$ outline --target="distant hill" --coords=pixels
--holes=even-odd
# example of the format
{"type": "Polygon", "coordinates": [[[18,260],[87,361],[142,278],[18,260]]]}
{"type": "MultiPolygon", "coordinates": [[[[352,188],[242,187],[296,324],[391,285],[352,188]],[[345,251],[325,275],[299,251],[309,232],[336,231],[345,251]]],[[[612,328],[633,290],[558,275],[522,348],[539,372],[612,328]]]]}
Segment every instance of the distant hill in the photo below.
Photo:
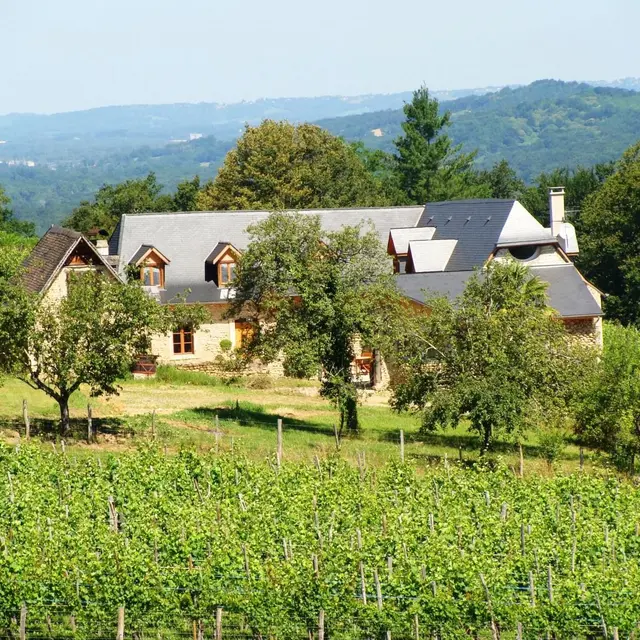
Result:
{"type": "MultiPolygon", "coordinates": [[[[411,99],[411,92],[384,95],[262,100],[231,105],[211,104],[189,104],[111,107],[48,116],[23,114],[0,116],[0,181],[12,199],[16,216],[36,222],[39,232],[66,216],[81,200],[90,198],[102,184],[143,176],[153,169],[167,189],[174,189],[177,182],[198,174],[205,180],[212,177],[246,121],[256,123],[266,117],[315,122],[348,140],[362,140],[369,146],[391,150],[403,118],[401,105],[411,99]]],[[[616,158],[640,137],[640,94],[627,88],[640,88],[640,79],[627,79],[609,83],[626,87],[595,87],[588,83],[540,81],[527,86],[506,88],[492,92],[492,87],[434,93],[453,114],[450,134],[468,150],[479,149],[478,164],[486,167],[505,157],[527,181],[552,167],[586,165],[616,158]]]]}
{"type": "MultiPolygon", "coordinates": [[[[411,98],[411,92],[344,97],[338,96],[268,99],[229,104],[214,103],[113,106],[80,111],[47,115],[31,114],[0,115],[0,161],[32,161],[37,165],[81,162],[101,154],[134,149],[144,145],[159,146],[211,135],[222,140],[233,140],[241,133],[245,123],[256,124],[265,118],[284,119],[294,122],[313,121],[321,118],[345,116],[398,108],[411,98]]],[[[469,95],[478,95],[499,89],[499,86],[485,88],[437,91],[436,95],[443,101],[469,95]]]]}
{"type": "MultiPolygon", "coordinates": [[[[481,96],[470,96],[443,103],[442,107],[452,112],[451,138],[467,150],[478,149],[478,164],[485,167],[503,159],[508,160],[526,181],[542,172],[558,166],[589,165],[618,158],[625,149],[640,138],[640,93],[616,88],[594,87],[585,83],[546,81],[542,80],[524,87],[502,89],[498,92],[481,96]]],[[[319,125],[349,140],[362,140],[369,146],[389,150],[393,149],[393,140],[401,133],[402,109],[320,120],[319,125]]]]}

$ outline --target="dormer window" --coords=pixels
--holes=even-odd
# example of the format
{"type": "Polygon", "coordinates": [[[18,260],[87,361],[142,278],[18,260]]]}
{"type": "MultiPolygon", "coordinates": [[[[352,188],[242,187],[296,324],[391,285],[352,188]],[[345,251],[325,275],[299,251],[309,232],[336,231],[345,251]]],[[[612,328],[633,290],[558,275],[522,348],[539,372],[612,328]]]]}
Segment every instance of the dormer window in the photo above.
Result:
{"type": "Polygon", "coordinates": [[[159,250],[150,245],[142,245],[130,261],[129,264],[139,269],[139,278],[143,286],[165,288],[165,268],[170,262],[159,250]]]}
{"type": "Polygon", "coordinates": [[[214,248],[205,261],[205,279],[208,283],[213,281],[219,288],[231,288],[236,278],[237,264],[240,253],[235,247],[228,242],[219,242],[214,248]]]}
{"type": "Polygon", "coordinates": [[[157,286],[164,287],[164,267],[148,266],[144,266],[141,270],[141,280],[145,286],[157,286]]]}
{"type": "Polygon", "coordinates": [[[219,286],[228,286],[233,283],[235,279],[236,269],[236,264],[234,260],[229,262],[219,262],[219,286]]]}

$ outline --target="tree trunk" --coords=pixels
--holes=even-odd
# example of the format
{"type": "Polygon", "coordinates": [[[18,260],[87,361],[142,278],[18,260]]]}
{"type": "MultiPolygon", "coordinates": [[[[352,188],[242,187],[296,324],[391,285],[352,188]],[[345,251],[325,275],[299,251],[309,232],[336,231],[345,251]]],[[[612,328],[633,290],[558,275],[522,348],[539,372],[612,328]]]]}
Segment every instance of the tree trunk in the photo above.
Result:
{"type": "Polygon", "coordinates": [[[485,425],[483,429],[483,440],[481,452],[483,454],[487,453],[489,449],[491,438],[492,430],[491,425],[485,425]]]}
{"type": "Polygon", "coordinates": [[[67,435],[70,429],[69,406],[69,397],[65,395],[61,395],[58,400],[60,411],[60,425],[61,433],[67,435]]]}

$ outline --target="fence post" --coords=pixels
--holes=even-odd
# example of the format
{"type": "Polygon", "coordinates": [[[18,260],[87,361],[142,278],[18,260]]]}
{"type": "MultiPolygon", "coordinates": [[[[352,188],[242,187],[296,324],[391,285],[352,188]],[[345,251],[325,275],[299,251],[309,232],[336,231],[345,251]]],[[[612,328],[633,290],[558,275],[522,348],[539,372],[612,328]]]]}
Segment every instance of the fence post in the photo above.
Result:
{"type": "Polygon", "coordinates": [[[23,401],[23,419],[25,427],[25,435],[26,439],[30,439],[30,421],[28,413],[28,406],[27,401],[25,398],[23,401]]]}
{"type": "Polygon", "coordinates": [[[335,441],[336,446],[336,450],[339,451],[340,449],[340,435],[337,426],[334,422],[333,426],[335,441]]]}
{"type": "Polygon", "coordinates": [[[404,432],[401,428],[400,433],[400,459],[401,463],[404,463],[405,459],[405,447],[404,432]]]}
{"type": "Polygon", "coordinates": [[[21,607],[20,618],[20,626],[19,628],[20,640],[26,640],[26,628],[27,608],[25,603],[22,603],[21,607]]]}
{"type": "Polygon", "coordinates": [[[122,606],[118,608],[117,636],[116,640],[124,640],[124,636],[125,614],[125,608],[122,606]]]}
{"type": "Polygon", "coordinates": [[[519,443],[519,477],[522,478],[524,477],[524,463],[523,448],[521,443],[519,443]]]}
{"type": "Polygon", "coordinates": [[[222,617],[223,607],[216,607],[216,625],[215,640],[221,640],[222,636],[222,617]]]}
{"type": "Polygon", "coordinates": [[[420,640],[419,627],[419,621],[418,614],[414,614],[414,636],[415,640],[420,640]]]}
{"type": "Polygon", "coordinates": [[[324,640],[325,634],[325,614],[324,609],[320,609],[318,617],[318,640],[324,640]]]}
{"type": "Polygon", "coordinates": [[[277,465],[279,469],[282,463],[283,451],[283,442],[282,423],[282,419],[278,417],[277,424],[277,465]]]}
{"type": "MultiPolygon", "coordinates": [[[[91,443],[93,438],[92,415],[92,408],[89,403],[87,406],[87,443],[91,443]]],[[[153,431],[153,425],[152,428],[153,431]]]]}

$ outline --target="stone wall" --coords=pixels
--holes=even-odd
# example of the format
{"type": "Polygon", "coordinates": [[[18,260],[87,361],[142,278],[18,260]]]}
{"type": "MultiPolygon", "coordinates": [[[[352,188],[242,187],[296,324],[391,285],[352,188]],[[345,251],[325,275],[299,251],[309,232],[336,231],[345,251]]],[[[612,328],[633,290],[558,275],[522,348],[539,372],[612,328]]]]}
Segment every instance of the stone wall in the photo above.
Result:
{"type": "Polygon", "coordinates": [[[588,346],[595,346],[601,349],[603,345],[602,322],[602,318],[580,318],[576,319],[565,319],[564,324],[567,331],[572,338],[577,340],[588,346]]]}

